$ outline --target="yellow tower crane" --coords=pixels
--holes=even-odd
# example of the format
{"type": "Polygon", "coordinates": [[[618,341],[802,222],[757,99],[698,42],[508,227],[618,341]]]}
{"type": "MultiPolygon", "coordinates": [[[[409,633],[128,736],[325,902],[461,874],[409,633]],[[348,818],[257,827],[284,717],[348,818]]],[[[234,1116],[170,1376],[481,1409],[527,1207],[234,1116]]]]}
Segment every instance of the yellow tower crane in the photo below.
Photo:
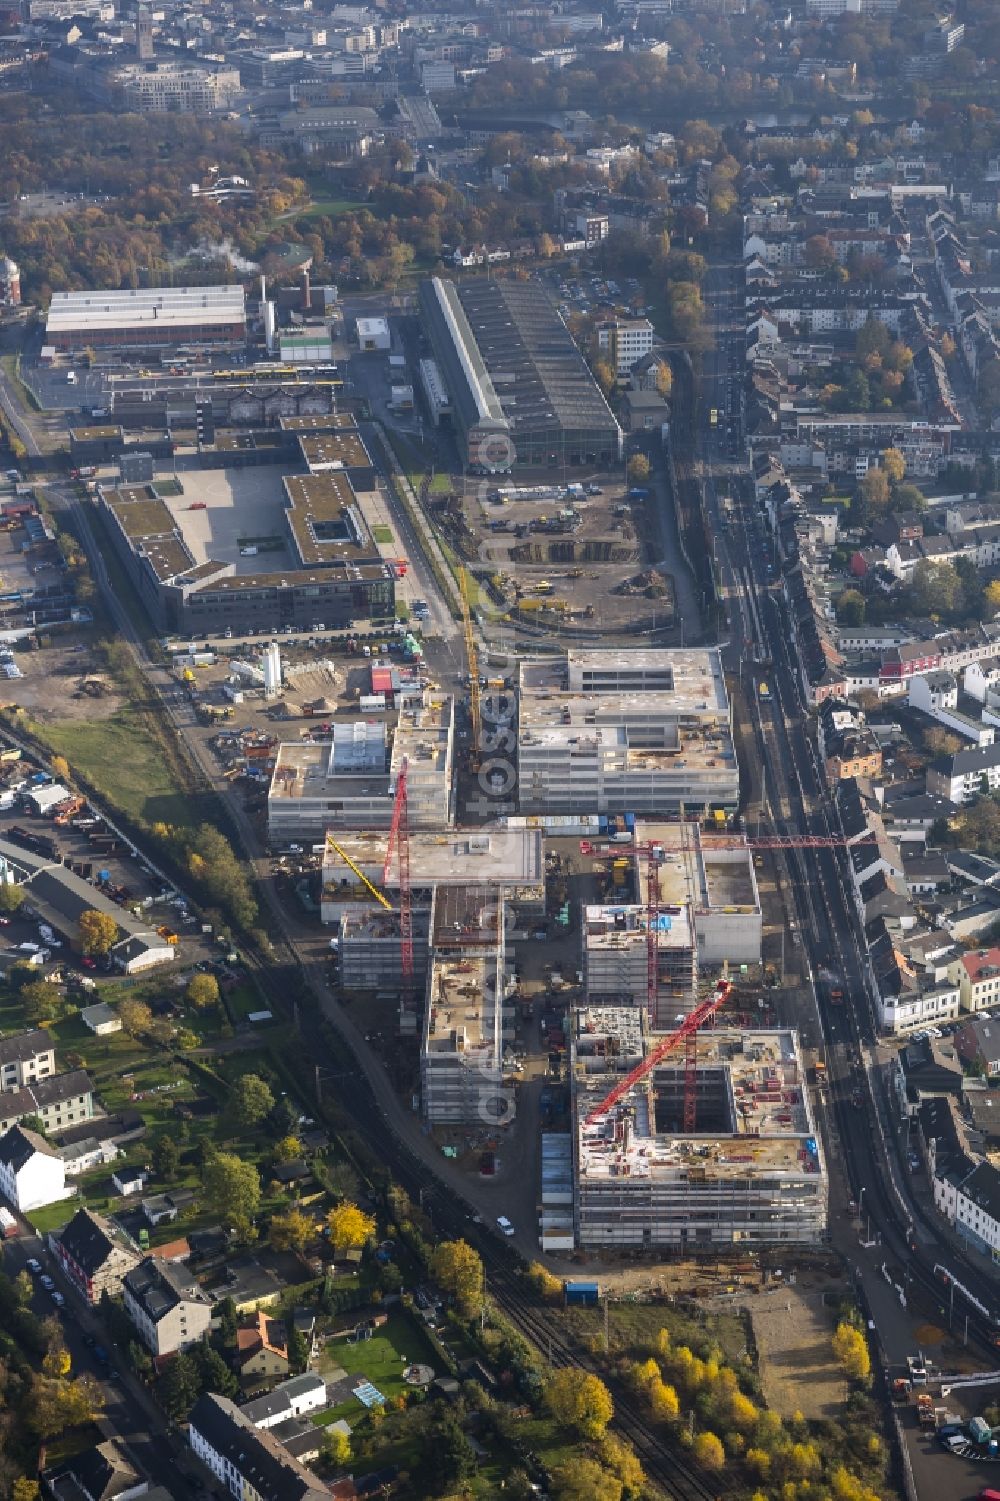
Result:
{"type": "Polygon", "coordinates": [[[469,600],[467,571],[463,566],[457,571],[461,597],[465,644],[470,684],[470,707],[472,726],[470,765],[474,772],[479,771],[481,739],[481,716],[479,668],[469,600]]]}
{"type": "Polygon", "coordinates": [[[393,910],[391,903],[381,891],[367,878],[363,872],[340,845],[333,838],[328,831],[326,841],[328,848],[333,850],[345,863],[383,908],[389,911],[393,910]]]}

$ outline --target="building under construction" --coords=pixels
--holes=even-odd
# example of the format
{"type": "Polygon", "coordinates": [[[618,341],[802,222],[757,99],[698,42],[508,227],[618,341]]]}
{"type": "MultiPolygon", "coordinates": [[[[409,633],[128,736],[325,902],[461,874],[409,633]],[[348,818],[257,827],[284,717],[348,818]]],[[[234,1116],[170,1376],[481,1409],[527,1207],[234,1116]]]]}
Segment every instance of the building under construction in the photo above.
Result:
{"type": "Polygon", "coordinates": [[[627,1001],[649,1008],[651,965],[648,937],[651,921],[655,933],[656,1003],[652,1013],[655,1024],[664,1027],[693,1007],[702,966],[757,964],[761,961],[762,914],[751,849],[743,836],[704,834],[696,823],[637,821],[633,845],[626,849],[612,842],[597,858],[610,866],[612,898],[618,890],[623,899],[585,907],[583,925],[583,969],[587,1001],[597,1005],[627,1001]]]}
{"type": "Polygon", "coordinates": [[[688,1251],[820,1242],[827,1229],[828,1185],[822,1150],[809,1102],[806,1076],[795,1031],[783,1029],[738,1032],[709,1025],[700,1029],[690,1071],[683,1052],[672,1051],[651,1066],[609,1107],[608,1097],[663,1039],[648,1030],[643,1007],[585,1005],[576,1012],[571,1043],[574,1190],[572,1210],[548,1211],[549,1221],[572,1214],[574,1242],[582,1249],[641,1247],[688,1251]],[[689,1091],[693,1091],[694,1130],[690,1126],[689,1091]]]}

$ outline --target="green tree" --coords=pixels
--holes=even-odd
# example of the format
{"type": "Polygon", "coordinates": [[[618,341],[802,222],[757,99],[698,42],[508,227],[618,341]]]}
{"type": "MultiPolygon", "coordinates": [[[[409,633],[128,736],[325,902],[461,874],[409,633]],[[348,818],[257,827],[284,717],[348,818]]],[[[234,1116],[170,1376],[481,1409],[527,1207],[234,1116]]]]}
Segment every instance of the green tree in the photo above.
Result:
{"type": "Polygon", "coordinates": [[[917,615],[936,616],[955,616],[961,614],[965,601],[962,579],[951,563],[933,564],[923,559],[914,568],[909,589],[911,610],[917,615]]]}
{"type": "Polygon", "coordinates": [[[293,1322],[289,1320],[287,1338],[287,1347],[290,1366],[293,1374],[300,1374],[305,1370],[309,1356],[309,1347],[304,1335],[293,1322]]]}
{"type": "Polygon", "coordinates": [[[26,1019],[36,1025],[45,1025],[58,1021],[66,1012],[66,1003],[64,997],[58,986],[49,981],[39,980],[24,987],[21,994],[26,1019]]]}
{"type": "Polygon", "coordinates": [[[162,1407],[175,1422],[184,1421],[200,1394],[201,1389],[200,1372],[192,1356],[184,1352],[177,1352],[167,1365],[157,1383],[157,1394],[162,1407]]]}
{"type": "Polygon", "coordinates": [[[203,1183],[206,1200],[227,1224],[232,1224],[241,1235],[248,1231],[259,1208],[261,1193],[260,1177],[256,1165],[233,1154],[219,1152],[206,1162],[203,1173],[203,1183]]]}
{"type": "Polygon", "coordinates": [[[865,600],[859,591],[852,589],[844,589],[836,599],[836,612],[838,623],[847,626],[859,626],[864,623],[865,613],[865,600]]]}
{"type": "Polygon", "coordinates": [[[477,1252],[463,1240],[441,1242],[435,1247],[430,1260],[430,1270],[435,1283],[454,1298],[459,1309],[466,1317],[472,1317],[481,1310],[483,1293],[483,1263],[477,1252]]]}
{"type": "Polygon", "coordinates": [[[26,894],[23,887],[13,882],[6,882],[0,886],[0,913],[11,914],[19,911],[25,899],[26,894]]]}
{"type": "Polygon", "coordinates": [[[266,1081],[251,1072],[240,1077],[235,1084],[230,1101],[229,1112],[238,1127],[248,1129],[257,1126],[266,1118],[275,1105],[274,1096],[266,1081]]]}
{"type": "Polygon", "coordinates": [[[475,1455],[456,1415],[452,1410],[438,1407],[431,1421],[421,1427],[418,1457],[411,1476],[415,1492],[419,1496],[439,1496],[454,1492],[475,1470],[475,1455]]]}
{"type": "Polygon", "coordinates": [[[574,1430],[586,1438],[597,1439],[603,1435],[613,1415],[613,1402],[607,1387],[596,1375],[574,1367],[563,1367],[551,1373],[545,1386],[545,1400],[550,1413],[561,1426],[574,1430]]]}
{"type": "Polygon", "coordinates": [[[181,1151],[175,1139],[171,1135],[163,1134],[157,1138],[152,1150],[152,1165],[157,1178],[169,1184],[177,1179],[181,1163],[181,1151]]]}
{"type": "Polygon", "coordinates": [[[78,930],[81,947],[84,954],[94,956],[106,955],[118,938],[119,928],[117,920],[109,914],[92,909],[82,911],[78,920],[78,930]]]}
{"type": "Polygon", "coordinates": [[[192,976],[184,993],[188,1004],[199,1010],[204,1010],[218,1005],[220,997],[219,983],[215,975],[207,973],[197,973],[192,976]]]}
{"type": "Polygon", "coordinates": [[[192,1347],[190,1353],[198,1372],[199,1385],[201,1392],[212,1392],[232,1399],[238,1397],[240,1390],[239,1380],[217,1351],[209,1343],[201,1343],[192,1347]]]}

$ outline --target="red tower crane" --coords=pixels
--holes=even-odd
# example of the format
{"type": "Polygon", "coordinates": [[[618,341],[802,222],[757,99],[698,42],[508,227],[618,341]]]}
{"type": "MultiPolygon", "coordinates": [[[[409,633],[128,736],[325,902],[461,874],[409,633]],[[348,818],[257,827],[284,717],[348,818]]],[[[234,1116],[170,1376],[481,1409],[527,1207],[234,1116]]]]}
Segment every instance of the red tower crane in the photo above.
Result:
{"type": "Polygon", "coordinates": [[[383,886],[388,882],[394,850],[398,856],[400,939],[402,982],[401,1006],[404,1012],[413,1010],[415,1006],[415,992],[411,887],[410,878],[410,855],[408,831],[407,777],[408,761],[403,757],[397,777],[393,811],[383,871],[383,886]]]}
{"type": "MultiPolygon", "coordinates": [[[[630,1073],[620,1080],[602,1101],[590,1110],[585,1118],[585,1125],[594,1124],[627,1095],[636,1084],[640,1082],[671,1052],[683,1042],[687,1048],[688,1039],[695,1039],[700,1026],[713,1015],[733,991],[733,982],[724,979],[719,981],[713,994],[700,1003],[683,1020],[675,1032],[668,1034],[653,1049],[630,1073]]],[[[686,1133],[694,1129],[693,1103],[696,1078],[691,1060],[696,1061],[696,1054],[686,1052],[685,1074],[684,1128],[686,1133]]]]}

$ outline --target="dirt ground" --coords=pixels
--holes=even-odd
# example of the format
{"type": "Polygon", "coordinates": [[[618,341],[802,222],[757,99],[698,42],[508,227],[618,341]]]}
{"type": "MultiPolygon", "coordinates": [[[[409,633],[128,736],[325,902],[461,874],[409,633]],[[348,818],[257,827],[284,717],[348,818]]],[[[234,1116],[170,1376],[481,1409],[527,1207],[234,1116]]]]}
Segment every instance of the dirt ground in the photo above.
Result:
{"type": "Polygon", "coordinates": [[[799,1411],[808,1419],[834,1417],[842,1408],[846,1395],[846,1384],[831,1351],[831,1321],[821,1293],[782,1285],[758,1296],[748,1304],[759,1355],[759,1367],[767,1405],[786,1418],[799,1411]]]}
{"type": "MultiPolygon", "coordinates": [[[[672,578],[659,572],[664,595],[656,599],[646,597],[641,576],[657,553],[652,517],[644,513],[656,503],[653,490],[648,502],[628,501],[621,472],[588,476],[585,483],[598,482],[603,494],[573,499],[519,499],[505,502],[487,497],[499,494],[493,482],[468,481],[460,512],[481,562],[490,562],[512,584],[507,599],[512,604],[515,584],[521,597],[539,604],[529,618],[547,628],[563,624],[617,631],[670,626],[674,612],[672,578]],[[558,517],[566,510],[577,513],[578,524],[564,531],[558,530],[558,517]],[[556,585],[553,594],[536,594],[536,586],[543,581],[556,585]]],[[[462,546],[456,515],[443,512],[438,518],[454,545],[462,546]]],[[[523,484],[552,485],[552,475],[545,473],[523,484]]]]}
{"type": "Polygon", "coordinates": [[[67,637],[54,637],[52,646],[34,652],[16,651],[15,660],[23,675],[20,679],[2,682],[3,701],[19,704],[32,719],[43,723],[77,720],[90,723],[110,718],[122,706],[122,700],[93,653],[79,641],[86,628],[67,637]]]}

